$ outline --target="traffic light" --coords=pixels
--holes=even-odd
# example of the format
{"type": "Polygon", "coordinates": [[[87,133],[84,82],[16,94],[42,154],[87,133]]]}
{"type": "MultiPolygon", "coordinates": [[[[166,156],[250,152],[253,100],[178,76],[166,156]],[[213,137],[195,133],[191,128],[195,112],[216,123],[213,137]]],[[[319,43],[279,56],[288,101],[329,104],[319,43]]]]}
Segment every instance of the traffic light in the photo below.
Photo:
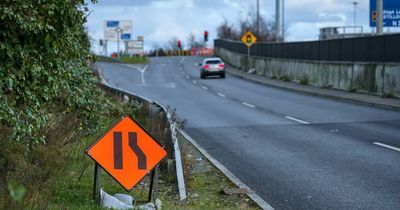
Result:
{"type": "Polygon", "coordinates": [[[208,31],[204,31],[204,42],[207,42],[208,40],[208,31]]]}
{"type": "Polygon", "coordinates": [[[378,12],[374,11],[372,13],[372,21],[375,22],[376,22],[377,18],[377,13],[378,12]]]}
{"type": "Polygon", "coordinates": [[[180,50],[181,48],[181,41],[179,39],[177,45],[180,50]]]}

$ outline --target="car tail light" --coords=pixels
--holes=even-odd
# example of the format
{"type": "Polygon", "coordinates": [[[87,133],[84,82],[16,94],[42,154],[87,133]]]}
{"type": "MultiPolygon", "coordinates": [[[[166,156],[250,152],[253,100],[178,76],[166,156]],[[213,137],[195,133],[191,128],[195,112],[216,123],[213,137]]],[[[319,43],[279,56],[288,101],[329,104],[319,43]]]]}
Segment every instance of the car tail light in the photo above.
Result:
{"type": "Polygon", "coordinates": [[[206,65],[205,64],[204,69],[209,69],[210,65],[206,65]]]}
{"type": "Polygon", "coordinates": [[[226,66],[223,64],[219,64],[220,69],[221,68],[224,68],[226,66]]]}

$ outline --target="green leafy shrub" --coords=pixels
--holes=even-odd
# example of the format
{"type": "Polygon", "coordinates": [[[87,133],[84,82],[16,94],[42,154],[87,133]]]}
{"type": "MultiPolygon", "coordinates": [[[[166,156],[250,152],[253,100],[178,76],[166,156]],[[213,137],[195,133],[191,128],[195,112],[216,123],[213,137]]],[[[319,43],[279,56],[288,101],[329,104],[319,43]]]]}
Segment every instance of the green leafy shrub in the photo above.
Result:
{"type": "Polygon", "coordinates": [[[28,148],[32,148],[39,143],[45,144],[46,140],[43,129],[48,122],[49,112],[62,113],[75,112],[79,118],[81,132],[88,132],[97,127],[96,119],[107,104],[102,98],[100,92],[95,86],[96,82],[86,62],[90,57],[89,53],[90,43],[83,25],[86,21],[86,14],[88,10],[83,0],[51,0],[29,1],[16,1],[4,0],[0,6],[0,69],[0,124],[11,128],[11,139],[21,143],[28,148]]]}
{"type": "Polygon", "coordinates": [[[279,81],[280,80],[287,82],[291,81],[290,77],[287,75],[283,75],[279,77],[279,81]]]}
{"type": "Polygon", "coordinates": [[[304,77],[300,80],[299,84],[304,85],[309,85],[310,83],[309,78],[306,76],[302,76],[304,77]]]}

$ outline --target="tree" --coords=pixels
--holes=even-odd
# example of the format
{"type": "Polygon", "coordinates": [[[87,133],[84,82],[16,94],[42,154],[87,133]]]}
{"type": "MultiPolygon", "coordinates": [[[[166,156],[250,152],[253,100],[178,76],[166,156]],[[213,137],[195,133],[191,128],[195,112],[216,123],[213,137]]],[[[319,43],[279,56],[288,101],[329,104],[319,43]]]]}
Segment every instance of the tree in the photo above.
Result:
{"type": "Polygon", "coordinates": [[[218,34],[218,38],[239,41],[242,35],[249,31],[250,31],[256,35],[258,42],[273,42],[281,40],[281,38],[276,36],[274,22],[272,21],[267,21],[264,17],[260,17],[259,22],[259,32],[257,35],[257,15],[253,12],[248,11],[245,16],[240,18],[237,24],[236,28],[234,24],[229,23],[229,21],[225,19],[218,27],[217,30],[218,34]]]}
{"type": "MultiPolygon", "coordinates": [[[[179,50],[178,47],[178,40],[180,40],[176,37],[172,37],[167,43],[167,46],[164,48],[171,51],[175,51],[179,50]]],[[[182,45],[183,47],[183,44],[182,45]]]]}
{"type": "Polygon", "coordinates": [[[239,39],[239,33],[234,27],[234,26],[229,23],[227,19],[224,19],[224,22],[218,26],[217,30],[217,34],[218,38],[224,39],[237,40],[239,39]]]}

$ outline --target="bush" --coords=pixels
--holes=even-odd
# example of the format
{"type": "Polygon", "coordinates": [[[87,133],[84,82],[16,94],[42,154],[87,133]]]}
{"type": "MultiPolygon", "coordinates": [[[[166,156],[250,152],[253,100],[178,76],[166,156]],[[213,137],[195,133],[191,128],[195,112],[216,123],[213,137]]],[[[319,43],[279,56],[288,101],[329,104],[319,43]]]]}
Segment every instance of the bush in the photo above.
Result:
{"type": "Polygon", "coordinates": [[[40,1],[3,1],[0,6],[0,40],[6,40],[0,42],[0,57],[2,61],[0,65],[0,123],[7,127],[11,128],[11,139],[20,143],[31,149],[39,143],[45,144],[46,140],[42,130],[48,121],[51,110],[55,113],[60,113],[76,112],[80,120],[80,128],[87,132],[96,127],[96,113],[104,109],[105,102],[100,102],[99,92],[95,87],[95,80],[86,62],[90,57],[89,53],[90,43],[83,25],[86,21],[86,13],[88,9],[83,1],[57,0],[42,0],[40,1]]]}
{"type": "Polygon", "coordinates": [[[303,77],[300,81],[299,83],[302,85],[309,85],[310,82],[307,76],[303,76],[303,77]]]}
{"type": "Polygon", "coordinates": [[[282,75],[284,76],[280,76],[279,79],[280,80],[287,82],[291,81],[290,77],[287,75],[282,75]]]}

